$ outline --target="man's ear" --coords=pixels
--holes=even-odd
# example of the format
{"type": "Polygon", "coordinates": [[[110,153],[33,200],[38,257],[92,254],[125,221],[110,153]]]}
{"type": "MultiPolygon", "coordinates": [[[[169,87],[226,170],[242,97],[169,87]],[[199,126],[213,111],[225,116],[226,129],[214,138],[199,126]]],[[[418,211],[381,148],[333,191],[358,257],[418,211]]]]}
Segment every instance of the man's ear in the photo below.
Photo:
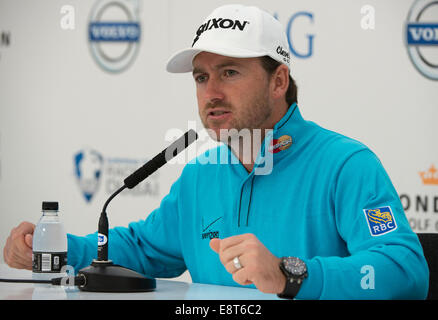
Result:
{"type": "Polygon", "coordinates": [[[274,99],[278,99],[283,98],[286,94],[289,84],[289,69],[286,65],[282,64],[280,64],[274,72],[271,77],[271,92],[272,96],[274,99]]]}

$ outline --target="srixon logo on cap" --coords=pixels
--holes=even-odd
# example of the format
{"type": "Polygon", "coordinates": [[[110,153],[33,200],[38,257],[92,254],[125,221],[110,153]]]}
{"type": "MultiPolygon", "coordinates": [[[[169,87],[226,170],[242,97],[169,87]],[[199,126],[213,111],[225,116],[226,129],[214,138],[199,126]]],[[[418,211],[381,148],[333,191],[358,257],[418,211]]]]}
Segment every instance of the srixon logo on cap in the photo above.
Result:
{"type": "Polygon", "coordinates": [[[195,43],[196,43],[203,32],[213,29],[219,29],[217,28],[227,29],[238,30],[242,31],[245,29],[246,25],[250,23],[249,21],[231,20],[232,19],[220,18],[214,18],[210,19],[199,27],[196,33],[196,36],[193,42],[192,47],[193,47],[195,43]]]}

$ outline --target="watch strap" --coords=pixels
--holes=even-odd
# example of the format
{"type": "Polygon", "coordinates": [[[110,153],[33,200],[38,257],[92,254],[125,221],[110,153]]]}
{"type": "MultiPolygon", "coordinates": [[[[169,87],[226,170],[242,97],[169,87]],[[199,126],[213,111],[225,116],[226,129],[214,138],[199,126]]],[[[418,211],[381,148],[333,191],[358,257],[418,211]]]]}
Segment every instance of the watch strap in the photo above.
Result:
{"type": "Polygon", "coordinates": [[[287,278],[285,288],[282,293],[276,295],[280,298],[287,299],[294,299],[295,297],[298,293],[302,283],[302,279],[287,278]]]}
{"type": "MultiPolygon", "coordinates": [[[[305,269],[303,274],[297,275],[295,275],[287,270],[284,265],[285,259],[289,259],[287,257],[283,258],[282,257],[282,262],[280,264],[280,269],[286,277],[286,282],[284,290],[281,293],[277,294],[278,297],[286,299],[294,299],[295,297],[298,293],[301,287],[303,281],[307,276],[307,270],[305,269]]],[[[297,258],[291,257],[294,259],[298,260],[304,264],[305,263],[301,260],[297,258]]]]}

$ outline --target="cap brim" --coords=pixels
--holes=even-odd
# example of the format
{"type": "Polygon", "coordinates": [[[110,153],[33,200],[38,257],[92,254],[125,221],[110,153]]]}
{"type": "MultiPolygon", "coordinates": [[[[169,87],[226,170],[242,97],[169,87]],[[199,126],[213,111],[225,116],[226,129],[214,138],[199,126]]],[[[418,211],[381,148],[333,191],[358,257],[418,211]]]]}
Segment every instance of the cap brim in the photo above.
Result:
{"type": "Polygon", "coordinates": [[[178,52],[171,57],[167,63],[166,69],[168,72],[175,73],[180,73],[191,72],[193,68],[192,63],[193,60],[196,55],[202,51],[203,50],[188,48],[190,49],[185,49],[179,52],[178,52]]]}
{"type": "Polygon", "coordinates": [[[201,52],[208,52],[229,57],[240,58],[245,58],[260,57],[269,54],[265,52],[259,52],[251,51],[243,49],[217,48],[217,47],[213,49],[209,48],[189,48],[178,52],[171,57],[167,63],[166,70],[172,73],[180,73],[191,72],[193,68],[192,62],[196,55],[201,52]]]}

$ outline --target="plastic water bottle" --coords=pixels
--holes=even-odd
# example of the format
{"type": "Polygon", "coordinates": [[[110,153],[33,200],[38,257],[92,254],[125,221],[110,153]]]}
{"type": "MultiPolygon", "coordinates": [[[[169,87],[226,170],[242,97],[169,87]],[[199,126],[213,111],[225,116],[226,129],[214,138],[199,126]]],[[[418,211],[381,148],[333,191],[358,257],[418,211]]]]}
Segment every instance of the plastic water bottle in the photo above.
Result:
{"type": "Polygon", "coordinates": [[[65,230],[58,216],[58,202],[42,202],[42,216],[36,226],[33,236],[33,253],[32,258],[33,266],[32,270],[34,279],[49,279],[64,276],[65,272],[63,266],[67,265],[67,238],[65,230]]]}

